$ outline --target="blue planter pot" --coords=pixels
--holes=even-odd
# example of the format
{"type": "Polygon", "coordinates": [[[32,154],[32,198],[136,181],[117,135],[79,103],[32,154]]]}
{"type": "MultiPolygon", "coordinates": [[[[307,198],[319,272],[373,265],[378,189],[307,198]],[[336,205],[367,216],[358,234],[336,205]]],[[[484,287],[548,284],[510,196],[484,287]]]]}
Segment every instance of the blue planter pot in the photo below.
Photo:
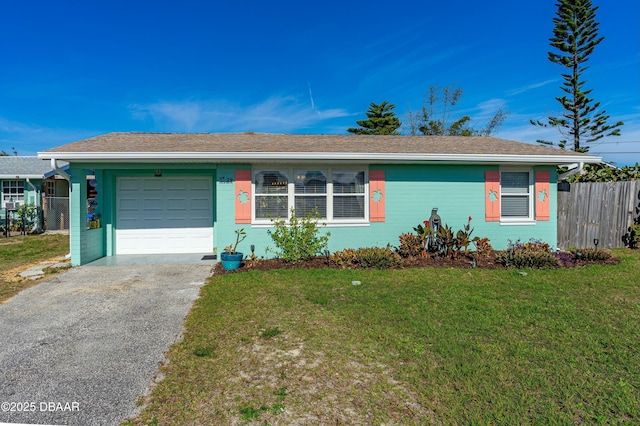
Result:
{"type": "Polygon", "coordinates": [[[243,253],[239,252],[232,254],[228,252],[222,252],[221,257],[222,265],[225,270],[234,270],[240,267],[241,262],[243,258],[243,253]]]}

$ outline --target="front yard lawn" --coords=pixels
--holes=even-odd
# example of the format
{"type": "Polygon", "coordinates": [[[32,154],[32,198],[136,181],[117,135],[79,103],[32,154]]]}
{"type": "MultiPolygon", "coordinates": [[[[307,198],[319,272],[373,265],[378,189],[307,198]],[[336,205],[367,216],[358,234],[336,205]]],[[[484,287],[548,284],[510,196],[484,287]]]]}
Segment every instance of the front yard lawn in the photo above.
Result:
{"type": "Polygon", "coordinates": [[[616,250],[623,262],[614,266],[592,266],[551,270],[413,269],[389,270],[286,270],[256,271],[212,277],[187,318],[184,340],[172,347],[162,371],[165,377],[153,391],[141,416],[124,424],[494,424],[585,424],[640,423],[640,251],[616,250]]]}
{"type": "Polygon", "coordinates": [[[16,236],[9,238],[0,238],[0,303],[4,302],[22,290],[38,282],[16,278],[19,273],[30,266],[46,260],[66,255],[69,251],[69,234],[40,234],[36,235],[16,236]]]}

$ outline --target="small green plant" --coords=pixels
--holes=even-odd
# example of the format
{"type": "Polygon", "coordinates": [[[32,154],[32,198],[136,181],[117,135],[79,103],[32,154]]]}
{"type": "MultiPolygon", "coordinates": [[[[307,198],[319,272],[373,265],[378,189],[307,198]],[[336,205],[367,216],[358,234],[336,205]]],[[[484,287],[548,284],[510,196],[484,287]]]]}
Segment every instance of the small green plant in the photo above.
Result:
{"type": "Polygon", "coordinates": [[[236,235],[236,239],[235,244],[231,244],[225,247],[225,251],[231,253],[229,254],[234,254],[237,252],[237,248],[240,242],[244,241],[246,237],[246,233],[243,227],[242,229],[237,229],[234,231],[236,235]]]}
{"type": "Polygon", "coordinates": [[[239,408],[239,412],[241,415],[243,420],[247,421],[250,420],[258,419],[260,416],[260,412],[262,411],[266,411],[267,407],[261,407],[257,409],[251,406],[242,406],[239,408]]]}
{"type": "Polygon", "coordinates": [[[412,233],[404,233],[399,236],[400,244],[397,251],[400,256],[404,258],[415,257],[420,257],[425,250],[423,241],[421,237],[412,233]]]}
{"type": "Polygon", "coordinates": [[[194,355],[198,356],[199,357],[209,357],[213,354],[214,350],[213,346],[208,345],[206,346],[197,346],[193,351],[194,355]]]}
{"type": "Polygon", "coordinates": [[[16,226],[16,230],[24,231],[26,233],[31,231],[35,226],[36,218],[37,214],[37,210],[36,206],[32,203],[27,203],[29,204],[24,204],[19,207],[16,213],[18,214],[19,222],[15,224],[16,226]]]}
{"type": "MultiPolygon", "coordinates": [[[[275,229],[268,231],[277,249],[276,255],[281,258],[286,262],[298,262],[310,259],[317,255],[321,254],[327,249],[330,232],[320,236],[318,223],[321,217],[317,209],[302,218],[297,216],[294,209],[291,209],[291,216],[288,222],[283,219],[271,219],[275,229]]],[[[320,226],[326,226],[325,223],[320,226]]]]}
{"type": "Polygon", "coordinates": [[[514,267],[519,269],[526,268],[534,268],[538,269],[549,268],[556,268],[560,266],[560,260],[552,253],[548,244],[538,240],[532,239],[529,242],[523,243],[518,240],[515,242],[509,241],[509,245],[508,249],[500,253],[497,257],[498,262],[507,267],[514,267]]]}
{"type": "Polygon", "coordinates": [[[281,330],[277,327],[273,328],[272,328],[264,330],[260,335],[261,338],[266,339],[272,338],[280,334],[281,334],[281,330]]]}

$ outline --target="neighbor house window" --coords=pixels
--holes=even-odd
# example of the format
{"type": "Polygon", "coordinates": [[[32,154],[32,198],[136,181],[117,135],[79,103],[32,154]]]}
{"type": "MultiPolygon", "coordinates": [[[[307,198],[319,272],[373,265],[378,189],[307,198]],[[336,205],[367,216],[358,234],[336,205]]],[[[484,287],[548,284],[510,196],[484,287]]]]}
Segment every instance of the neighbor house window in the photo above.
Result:
{"type": "Polygon", "coordinates": [[[365,171],[349,169],[311,168],[283,168],[278,170],[260,170],[254,172],[254,220],[258,222],[266,222],[271,218],[289,218],[291,208],[295,210],[297,216],[302,217],[317,210],[321,218],[331,222],[364,221],[367,215],[366,202],[365,171]]]}
{"type": "Polygon", "coordinates": [[[56,195],[56,182],[47,180],[46,182],[45,180],[45,186],[46,196],[51,197],[55,197],[56,195]]]}
{"type": "Polygon", "coordinates": [[[522,220],[533,220],[533,200],[532,196],[533,190],[532,174],[530,170],[512,170],[506,171],[502,170],[500,174],[500,190],[501,206],[500,204],[501,220],[511,220],[515,221],[522,220]]]}
{"type": "Polygon", "coordinates": [[[18,202],[21,206],[24,202],[24,185],[23,181],[17,180],[6,180],[2,182],[2,208],[6,208],[6,202],[18,202]]]}

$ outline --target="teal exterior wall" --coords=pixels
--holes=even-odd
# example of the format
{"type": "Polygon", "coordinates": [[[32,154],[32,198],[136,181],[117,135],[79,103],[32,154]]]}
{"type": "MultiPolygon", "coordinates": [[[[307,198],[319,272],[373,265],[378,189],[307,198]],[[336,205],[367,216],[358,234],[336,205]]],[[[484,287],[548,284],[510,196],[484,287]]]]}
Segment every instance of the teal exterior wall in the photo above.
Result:
{"type": "MultiPolygon", "coordinates": [[[[467,165],[370,165],[369,170],[385,170],[386,218],[384,222],[373,222],[366,226],[325,226],[320,232],[330,231],[329,248],[332,252],[343,248],[398,246],[401,233],[413,232],[413,227],[428,219],[433,208],[437,208],[443,222],[456,231],[466,225],[469,216],[474,230],[472,236],[487,237],[495,249],[505,249],[510,241],[540,239],[555,247],[557,240],[556,167],[533,167],[532,171],[544,170],[549,171],[551,176],[550,195],[550,220],[528,225],[505,224],[485,221],[485,170],[498,170],[499,166],[467,165]]],[[[273,257],[273,252],[267,253],[265,248],[275,249],[267,228],[235,223],[234,218],[235,197],[233,179],[236,169],[251,169],[251,164],[218,166],[220,180],[217,184],[218,201],[216,207],[218,214],[216,233],[218,243],[218,250],[235,241],[234,230],[244,228],[248,237],[237,249],[245,254],[250,254],[250,245],[254,244],[256,248],[255,255],[273,257]]]]}
{"type": "MultiPolygon", "coordinates": [[[[92,170],[82,166],[68,170],[71,177],[69,199],[70,231],[70,242],[71,262],[73,266],[85,264],[105,256],[105,236],[102,228],[92,229],[87,229],[87,182],[86,177],[89,172],[95,173],[96,179],[99,183],[103,176],[103,171],[99,169],[92,170]]],[[[100,184],[98,188],[99,193],[97,198],[98,204],[102,203],[105,198],[100,184]]]]}
{"type": "MultiPolygon", "coordinates": [[[[71,259],[72,265],[82,265],[105,256],[112,256],[116,254],[115,240],[116,222],[116,200],[117,178],[122,176],[133,177],[146,177],[153,176],[159,170],[163,176],[212,176],[215,183],[216,175],[216,166],[211,164],[177,164],[155,163],[144,164],[130,163],[71,163],[69,172],[72,178],[70,196],[70,225],[71,259]],[[100,228],[87,229],[87,192],[86,177],[91,174],[95,175],[98,190],[96,213],[100,215],[100,228]]],[[[214,231],[215,229],[215,192],[213,196],[214,208],[214,231]]]]}
{"type": "MultiPolygon", "coordinates": [[[[549,171],[551,176],[550,193],[550,220],[528,225],[510,225],[485,221],[485,171],[500,169],[495,165],[369,165],[369,170],[385,170],[386,218],[384,222],[376,222],[365,225],[341,226],[329,225],[322,228],[321,232],[330,231],[329,248],[332,252],[340,249],[377,246],[397,246],[400,234],[413,231],[413,227],[428,219],[433,208],[437,208],[443,222],[457,231],[467,223],[468,216],[472,218],[473,236],[488,237],[494,249],[505,249],[509,241],[539,239],[556,247],[557,235],[556,174],[554,166],[532,167],[533,171],[542,170],[549,171]]],[[[250,245],[255,245],[257,256],[273,257],[274,245],[268,233],[270,227],[235,223],[235,172],[239,169],[252,169],[252,164],[174,164],[158,163],[146,164],[124,163],[111,164],[88,163],[71,163],[70,173],[72,177],[70,199],[72,265],[84,264],[101,257],[115,255],[116,207],[116,183],[119,176],[154,176],[155,170],[161,170],[163,176],[212,176],[214,184],[213,205],[214,245],[211,252],[220,254],[227,245],[235,242],[235,230],[244,228],[248,237],[237,249],[246,255],[250,254],[250,245]],[[96,174],[100,228],[87,230],[86,213],[86,175],[90,172],[96,174]]]]}
{"type": "MultiPolygon", "coordinates": [[[[413,231],[413,227],[428,219],[433,208],[437,208],[443,224],[447,224],[455,231],[467,224],[468,217],[472,218],[471,225],[474,229],[472,236],[487,237],[495,249],[505,249],[510,241],[522,240],[527,241],[532,238],[543,240],[555,247],[557,239],[557,209],[556,176],[555,167],[534,167],[532,171],[545,170],[551,173],[550,197],[550,221],[537,221],[532,225],[510,225],[485,221],[485,170],[498,170],[499,166],[435,165],[394,165],[392,166],[371,166],[371,169],[378,168],[385,170],[387,201],[386,199],[387,218],[384,223],[373,223],[371,227],[378,239],[387,239],[392,245],[397,246],[399,234],[413,231]]],[[[373,244],[377,241],[373,238],[369,241],[373,244]]]]}

